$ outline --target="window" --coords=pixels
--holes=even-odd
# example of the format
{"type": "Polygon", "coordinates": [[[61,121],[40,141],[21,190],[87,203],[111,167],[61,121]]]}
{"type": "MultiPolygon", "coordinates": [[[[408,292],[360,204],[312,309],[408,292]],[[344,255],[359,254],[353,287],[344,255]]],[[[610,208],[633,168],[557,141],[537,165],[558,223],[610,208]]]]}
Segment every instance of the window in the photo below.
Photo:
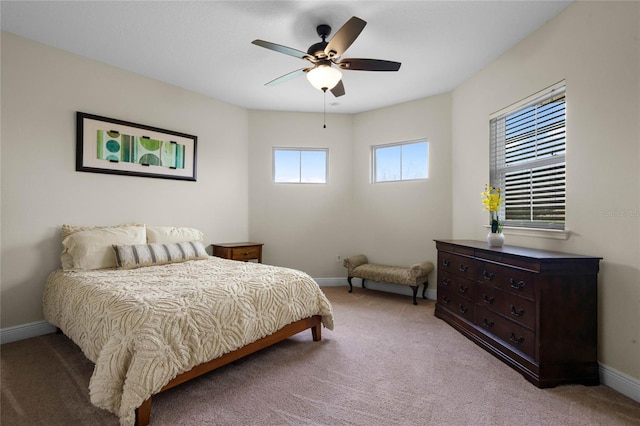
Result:
{"type": "Polygon", "coordinates": [[[505,220],[505,226],[556,229],[564,229],[565,219],[565,149],[566,141],[565,118],[565,86],[562,82],[504,111],[490,120],[490,176],[491,186],[503,189],[504,202],[500,214],[505,220]]]}
{"type": "Polygon", "coordinates": [[[275,183],[327,183],[327,159],[328,149],[310,149],[288,148],[273,148],[273,177],[275,183]]]}
{"type": "Polygon", "coordinates": [[[427,179],[428,175],[428,143],[425,141],[417,141],[374,146],[372,147],[373,175],[373,183],[383,182],[427,179]]]}

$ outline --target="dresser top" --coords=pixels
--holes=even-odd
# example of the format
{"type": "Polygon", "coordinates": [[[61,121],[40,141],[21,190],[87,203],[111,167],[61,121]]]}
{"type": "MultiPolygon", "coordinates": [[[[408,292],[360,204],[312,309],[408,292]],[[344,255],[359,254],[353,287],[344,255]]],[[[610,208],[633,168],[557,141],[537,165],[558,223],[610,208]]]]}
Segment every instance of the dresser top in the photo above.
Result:
{"type": "Polygon", "coordinates": [[[518,256],[532,259],[543,260],[567,260],[571,259],[580,260],[586,260],[590,259],[597,260],[603,259],[600,257],[565,253],[517,246],[507,245],[500,247],[490,247],[486,241],[466,240],[433,240],[437,243],[447,244],[460,247],[460,249],[471,249],[491,255],[505,255],[518,256]]]}

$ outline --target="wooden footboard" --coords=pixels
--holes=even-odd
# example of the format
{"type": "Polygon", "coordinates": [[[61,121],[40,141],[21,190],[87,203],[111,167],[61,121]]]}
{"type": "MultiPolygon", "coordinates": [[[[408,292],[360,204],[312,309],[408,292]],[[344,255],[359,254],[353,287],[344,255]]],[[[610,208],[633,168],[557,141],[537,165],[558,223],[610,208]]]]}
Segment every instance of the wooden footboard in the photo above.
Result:
{"type": "MultiPolygon", "coordinates": [[[[226,354],[220,357],[199,365],[188,371],[177,376],[163,387],[160,392],[174,387],[180,384],[237,360],[288,338],[300,332],[310,328],[312,332],[313,341],[321,341],[321,316],[316,315],[295,322],[286,326],[272,334],[247,345],[232,352],[226,354]]],[[[142,405],[136,409],[136,426],[144,426],[148,425],[150,421],[151,406],[152,396],[142,403],[142,405]]]]}

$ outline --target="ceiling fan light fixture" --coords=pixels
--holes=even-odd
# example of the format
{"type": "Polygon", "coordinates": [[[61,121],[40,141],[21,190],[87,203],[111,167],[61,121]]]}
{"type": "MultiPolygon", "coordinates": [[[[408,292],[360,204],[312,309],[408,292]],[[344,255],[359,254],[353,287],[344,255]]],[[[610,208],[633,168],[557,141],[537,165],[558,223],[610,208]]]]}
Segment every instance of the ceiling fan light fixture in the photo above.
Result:
{"type": "Polygon", "coordinates": [[[312,85],[319,90],[324,91],[333,89],[338,83],[341,80],[342,74],[337,68],[334,68],[329,65],[319,65],[307,72],[307,78],[312,85]]]}

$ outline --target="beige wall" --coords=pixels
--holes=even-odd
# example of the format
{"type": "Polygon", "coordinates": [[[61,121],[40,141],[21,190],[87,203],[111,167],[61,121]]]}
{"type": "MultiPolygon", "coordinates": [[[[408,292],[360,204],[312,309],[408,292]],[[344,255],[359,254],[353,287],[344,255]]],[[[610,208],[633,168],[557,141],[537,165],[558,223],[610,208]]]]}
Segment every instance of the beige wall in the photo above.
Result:
{"type": "Polygon", "coordinates": [[[1,324],[4,328],[42,320],[41,298],[43,285],[49,272],[59,267],[60,227],[63,223],[109,225],[132,221],[157,225],[193,226],[202,229],[208,242],[248,238],[247,160],[248,138],[248,111],[8,34],[2,32],[2,147],[1,324]],[[75,172],[75,114],[77,110],[181,132],[198,136],[198,180],[193,182],[75,172]]]}
{"type": "MultiPolygon", "coordinates": [[[[435,238],[451,238],[451,95],[445,94],[356,115],[354,120],[353,163],[354,195],[354,209],[357,250],[367,255],[370,261],[400,265],[410,265],[427,259],[436,264],[435,238]],[[428,180],[371,184],[371,165],[370,152],[371,146],[395,142],[410,141],[424,138],[428,141],[429,159],[429,175],[428,180]]],[[[435,272],[430,278],[429,287],[435,289],[435,272]]]]}
{"type": "MultiPolygon", "coordinates": [[[[250,238],[265,243],[264,262],[305,270],[315,278],[346,278],[346,269],[335,258],[365,253],[371,261],[408,265],[424,260],[435,261],[436,255],[433,239],[451,237],[450,153],[451,140],[450,95],[443,95],[356,115],[329,115],[326,129],[322,129],[322,114],[255,111],[250,112],[249,196],[250,202],[250,238]],[[429,180],[422,181],[376,184],[370,184],[370,149],[372,145],[421,139],[429,140],[429,180]],[[329,148],[329,176],[327,185],[273,184],[272,179],[272,147],[296,147],[329,148]]],[[[389,286],[388,290],[398,290],[396,286],[389,286]]],[[[434,288],[435,274],[431,281],[434,288]]]]}
{"type": "MultiPolygon", "coordinates": [[[[352,117],[348,115],[327,115],[327,128],[323,129],[323,114],[251,111],[249,131],[249,210],[250,238],[264,243],[264,262],[303,270],[315,278],[346,276],[342,263],[336,263],[336,256],[348,256],[353,252],[352,208],[353,198],[351,176],[352,150],[351,141],[352,117]],[[276,147],[328,148],[328,184],[274,184],[272,177],[272,150],[276,147]]],[[[320,91],[317,99],[322,100],[320,91]]]]}
{"type": "Polygon", "coordinates": [[[640,2],[575,2],[557,17],[455,90],[453,94],[453,237],[483,239],[486,235],[487,215],[480,207],[480,192],[489,178],[488,161],[488,122],[490,114],[561,80],[567,79],[567,229],[571,231],[568,241],[506,234],[507,243],[603,257],[599,278],[599,358],[602,363],[640,379],[640,85],[640,2]]]}

